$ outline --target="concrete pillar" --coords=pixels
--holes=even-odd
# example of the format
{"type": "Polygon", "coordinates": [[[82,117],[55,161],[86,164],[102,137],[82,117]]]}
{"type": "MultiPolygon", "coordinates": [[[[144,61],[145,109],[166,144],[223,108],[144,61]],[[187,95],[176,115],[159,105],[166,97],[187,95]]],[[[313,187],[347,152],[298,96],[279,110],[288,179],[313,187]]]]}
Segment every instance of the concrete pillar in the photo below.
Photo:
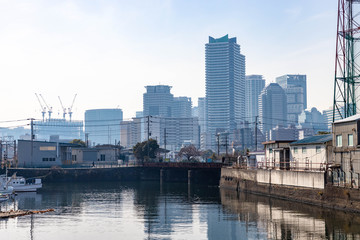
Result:
{"type": "Polygon", "coordinates": [[[188,183],[190,186],[191,182],[192,174],[192,170],[188,170],[188,183]]]}
{"type": "Polygon", "coordinates": [[[164,174],[164,169],[160,169],[160,184],[164,183],[163,182],[164,174]]]}

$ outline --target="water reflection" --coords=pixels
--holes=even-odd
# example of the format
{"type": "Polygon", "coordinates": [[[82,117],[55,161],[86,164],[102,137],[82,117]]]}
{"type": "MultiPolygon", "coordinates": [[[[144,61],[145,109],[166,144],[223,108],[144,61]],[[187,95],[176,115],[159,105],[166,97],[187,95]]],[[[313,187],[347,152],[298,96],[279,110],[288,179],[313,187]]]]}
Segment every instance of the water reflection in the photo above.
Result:
{"type": "Polygon", "coordinates": [[[221,190],[217,187],[174,183],[140,182],[127,183],[109,182],[101,183],[47,184],[37,193],[26,193],[18,194],[14,200],[0,205],[2,210],[17,209],[41,209],[54,208],[56,212],[10,219],[0,220],[0,234],[11,239],[29,239],[34,240],[51,239],[55,240],[86,239],[151,239],[360,239],[360,221],[359,216],[319,208],[292,202],[283,201],[254,195],[221,190]]]}
{"type": "Polygon", "coordinates": [[[239,221],[257,226],[259,232],[265,232],[268,239],[360,239],[360,216],[356,214],[345,213],[340,211],[325,209],[318,207],[261,196],[230,191],[221,189],[221,201],[225,211],[235,213],[239,221]]]}

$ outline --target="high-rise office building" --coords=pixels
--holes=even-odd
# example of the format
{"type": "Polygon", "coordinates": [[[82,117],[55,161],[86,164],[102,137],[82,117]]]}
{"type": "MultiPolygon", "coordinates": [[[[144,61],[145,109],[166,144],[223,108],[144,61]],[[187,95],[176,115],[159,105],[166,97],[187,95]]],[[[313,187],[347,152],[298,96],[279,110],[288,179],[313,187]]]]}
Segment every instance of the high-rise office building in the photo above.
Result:
{"type": "Polygon", "coordinates": [[[172,117],[179,118],[188,118],[192,117],[192,112],[191,114],[192,107],[192,103],[191,98],[187,97],[174,97],[173,100],[172,113],[172,117]]]}
{"type": "Polygon", "coordinates": [[[285,75],[276,78],[276,82],[286,91],[288,107],[287,112],[287,119],[290,124],[298,124],[298,117],[301,112],[307,108],[307,94],[306,79],[306,75],[285,75]]]}
{"type": "Polygon", "coordinates": [[[120,124],[123,120],[123,113],[121,109],[93,109],[85,111],[85,133],[88,137],[88,140],[92,142],[92,144],[118,144],[120,141],[120,124]]]}
{"type": "MultiPolygon", "coordinates": [[[[323,110],[323,115],[325,123],[327,126],[329,131],[331,131],[332,127],[333,120],[333,108],[332,106],[325,110],[323,110]]],[[[342,118],[339,113],[339,111],[335,111],[335,121],[342,119],[342,118]]],[[[340,113],[344,115],[344,107],[340,108],[340,113]]]]}
{"type": "Polygon", "coordinates": [[[171,86],[163,85],[157,85],[155,86],[147,86],[145,87],[147,91],[147,92],[143,94],[143,115],[144,117],[149,116],[153,116],[172,117],[173,98],[174,98],[170,91],[171,90],[171,86]]]}
{"type": "Polygon", "coordinates": [[[259,119],[261,123],[260,128],[265,136],[266,134],[268,139],[268,134],[269,130],[279,125],[284,126],[287,121],[287,99],[286,94],[283,88],[279,84],[275,83],[271,83],[265,87],[261,93],[259,97],[259,119]]]}
{"type": "Polygon", "coordinates": [[[251,123],[255,121],[255,117],[259,115],[258,106],[258,99],[261,92],[264,89],[265,85],[265,81],[262,76],[263,75],[247,75],[245,79],[245,104],[246,112],[245,110],[246,121],[250,122],[251,123]]]}
{"type": "Polygon", "coordinates": [[[212,137],[213,135],[213,143],[215,143],[215,134],[218,132],[230,132],[236,129],[238,123],[243,120],[243,118],[245,111],[245,56],[240,53],[240,46],[236,41],[236,37],[230,39],[227,34],[226,36],[216,39],[209,36],[209,41],[205,46],[206,87],[206,112],[207,130],[212,137]]]}

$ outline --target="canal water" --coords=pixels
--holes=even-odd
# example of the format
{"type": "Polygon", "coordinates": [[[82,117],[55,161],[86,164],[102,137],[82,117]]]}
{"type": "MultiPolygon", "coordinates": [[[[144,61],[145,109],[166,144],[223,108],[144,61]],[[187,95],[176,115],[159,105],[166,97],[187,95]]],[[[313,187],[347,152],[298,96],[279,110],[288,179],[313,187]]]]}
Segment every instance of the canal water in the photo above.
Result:
{"type": "Polygon", "coordinates": [[[0,205],[2,211],[14,209],[40,210],[54,208],[54,212],[0,220],[0,239],[62,240],[81,239],[91,240],[132,239],[270,239],[360,239],[360,215],[322,209],[317,207],[265,197],[231,191],[221,190],[215,186],[193,185],[178,183],[138,182],[128,183],[106,182],[96,183],[52,183],[46,184],[36,193],[26,193],[18,194],[13,201],[9,201],[0,205]]]}

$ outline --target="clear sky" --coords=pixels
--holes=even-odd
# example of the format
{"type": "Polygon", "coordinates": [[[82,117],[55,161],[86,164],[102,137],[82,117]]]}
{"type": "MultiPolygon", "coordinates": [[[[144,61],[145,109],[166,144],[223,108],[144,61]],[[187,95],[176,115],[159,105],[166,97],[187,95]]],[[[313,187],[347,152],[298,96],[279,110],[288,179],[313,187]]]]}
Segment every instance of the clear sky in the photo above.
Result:
{"type": "Polygon", "coordinates": [[[242,53],[246,56],[246,74],[262,74],[268,83],[274,82],[276,77],[286,74],[306,74],[308,89],[308,107],[316,107],[322,111],[332,105],[333,97],[337,4],[337,0],[236,0],[232,1],[222,0],[187,1],[183,0],[145,0],[141,1],[103,0],[52,1],[44,0],[0,0],[0,70],[2,109],[0,121],[30,118],[41,119],[41,109],[34,93],[41,93],[49,105],[53,107],[55,117],[61,117],[62,113],[58,97],[61,97],[65,107],[70,107],[74,94],[78,94],[73,109],[75,119],[83,119],[85,110],[97,108],[122,108],[125,118],[135,117],[135,111],[142,111],[142,98],[146,85],[164,84],[173,86],[172,93],[176,96],[189,96],[197,106],[197,98],[205,96],[205,45],[210,35],[216,38],[229,34],[229,37],[236,37],[242,53]]]}

